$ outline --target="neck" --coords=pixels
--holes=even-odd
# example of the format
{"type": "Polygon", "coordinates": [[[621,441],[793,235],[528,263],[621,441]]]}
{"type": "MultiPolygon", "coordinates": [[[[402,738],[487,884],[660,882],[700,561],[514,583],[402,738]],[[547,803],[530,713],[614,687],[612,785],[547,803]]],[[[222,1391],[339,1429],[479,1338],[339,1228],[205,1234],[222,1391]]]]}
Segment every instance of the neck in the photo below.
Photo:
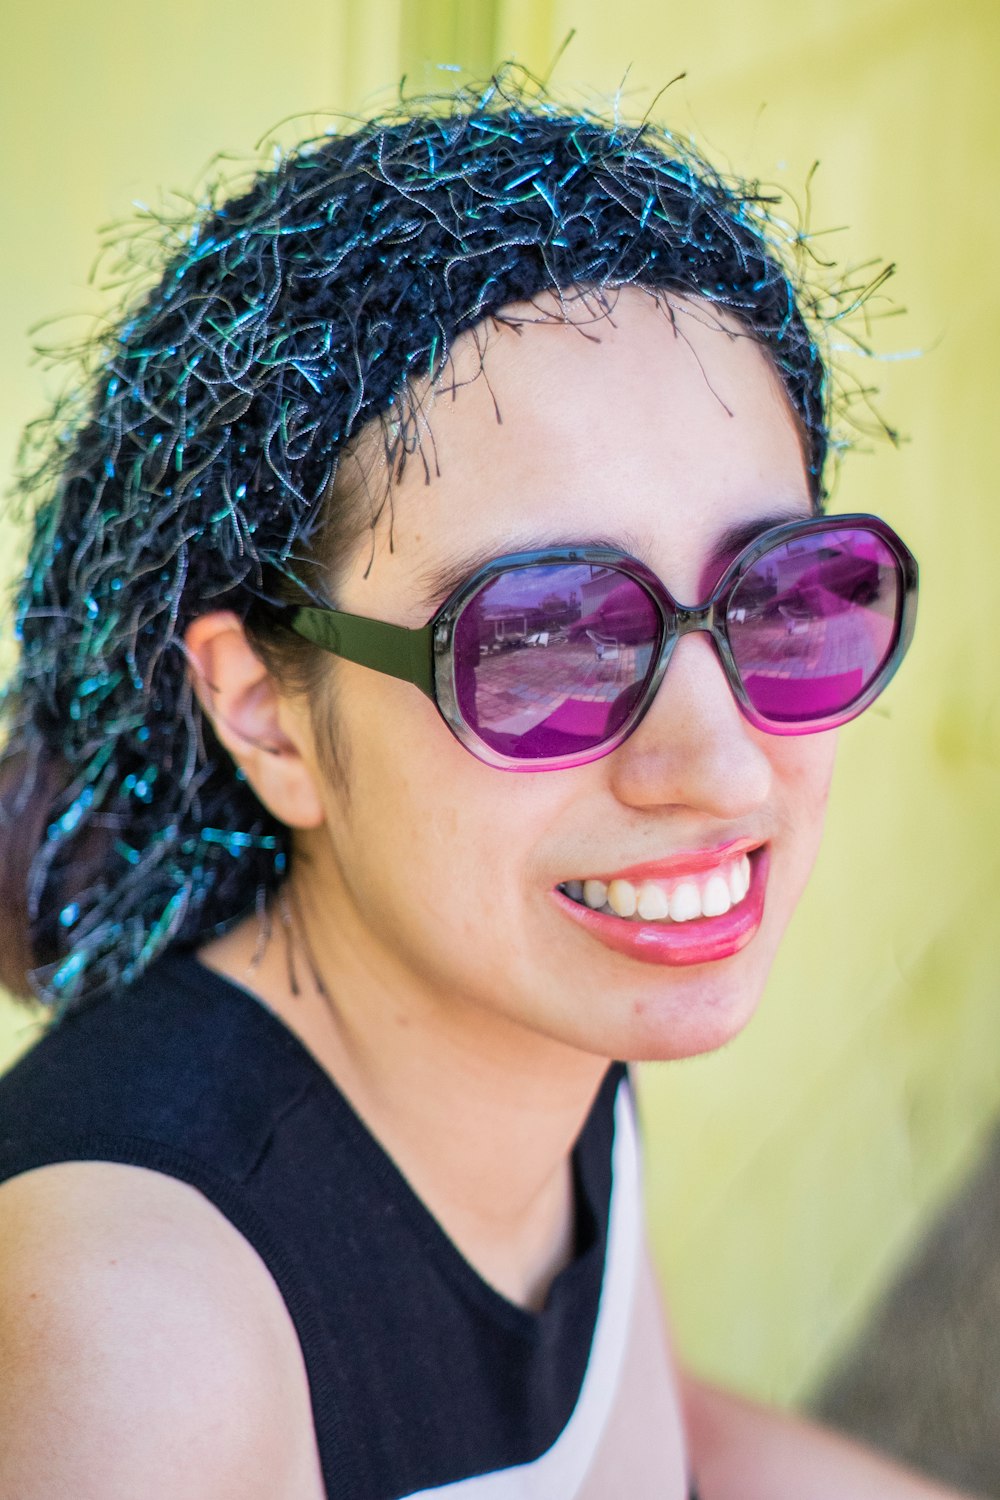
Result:
{"type": "Polygon", "coordinates": [[[575,1050],[491,1010],[423,993],[410,976],[395,975],[359,957],[365,950],[340,932],[336,947],[323,943],[321,914],[311,911],[307,894],[293,891],[284,915],[273,922],[270,938],[262,946],[257,920],[249,920],[203,950],[203,961],[241,984],[255,989],[314,1055],[467,1260],[496,1289],[516,1303],[535,1309],[542,1305],[552,1280],[573,1256],[575,1221],[571,1167],[571,1151],[605,1072],[607,1060],[575,1050]]]}

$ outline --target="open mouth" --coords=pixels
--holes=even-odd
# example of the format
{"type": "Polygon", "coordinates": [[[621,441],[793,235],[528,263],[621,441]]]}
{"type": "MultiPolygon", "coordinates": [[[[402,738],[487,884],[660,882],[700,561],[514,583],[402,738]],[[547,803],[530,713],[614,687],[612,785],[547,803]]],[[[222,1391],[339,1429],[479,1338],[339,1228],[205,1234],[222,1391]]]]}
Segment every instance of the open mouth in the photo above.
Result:
{"type": "Polygon", "coordinates": [[[592,911],[640,924],[654,923],[667,925],[687,923],[702,918],[718,918],[745,902],[751,887],[751,861],[746,851],[715,864],[710,870],[682,874],[671,878],[647,878],[634,881],[618,876],[607,882],[599,878],[573,879],[562,883],[557,889],[571,901],[592,911]]]}
{"type": "Polygon", "coordinates": [[[735,955],[752,942],[762,923],[770,862],[769,844],[750,845],[742,841],[723,849],[695,851],[631,869],[617,875],[565,880],[552,891],[562,913],[598,943],[631,959],[655,965],[688,966],[714,962],[735,955]]]}

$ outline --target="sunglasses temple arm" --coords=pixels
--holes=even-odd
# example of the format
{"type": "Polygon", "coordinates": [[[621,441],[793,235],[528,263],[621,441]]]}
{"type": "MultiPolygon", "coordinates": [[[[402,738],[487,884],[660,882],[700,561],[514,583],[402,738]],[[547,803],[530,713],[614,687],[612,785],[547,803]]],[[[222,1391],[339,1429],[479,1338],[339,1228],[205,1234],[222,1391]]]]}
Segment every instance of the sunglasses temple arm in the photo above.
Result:
{"type": "Polygon", "coordinates": [[[433,661],[433,631],[431,626],[413,629],[333,610],[303,606],[295,612],[290,625],[294,631],[323,649],[342,658],[412,683],[433,700],[435,696],[433,661]]]}

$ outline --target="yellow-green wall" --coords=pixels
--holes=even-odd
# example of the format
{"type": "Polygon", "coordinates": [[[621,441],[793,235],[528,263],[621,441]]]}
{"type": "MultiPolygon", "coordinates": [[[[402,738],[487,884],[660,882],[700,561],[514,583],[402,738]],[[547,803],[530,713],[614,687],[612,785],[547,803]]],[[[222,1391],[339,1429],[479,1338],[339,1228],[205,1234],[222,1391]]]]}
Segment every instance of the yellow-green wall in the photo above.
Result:
{"type": "MultiPolygon", "coordinates": [[[[405,71],[415,87],[441,87],[440,63],[482,69],[507,54],[544,73],[571,27],[577,34],[554,76],[567,91],[623,95],[624,108],[641,110],[659,87],[684,70],[657,110],[722,162],[801,189],[814,158],[822,163],[812,191],[814,228],[850,227],[818,242],[840,258],[895,257],[901,266],[892,293],[910,312],[874,330],[886,354],[924,349],[920,360],[888,360],[865,372],[883,388],[882,408],[910,439],[898,453],[885,445],[848,461],[835,504],[883,511],[909,538],[924,565],[921,619],[911,659],[882,706],[845,732],[825,853],[777,970],[761,1017],[726,1054],[644,1073],[653,1231],[683,1349],[702,1369],[762,1394],[799,1399],[821,1376],[1000,1116],[1000,944],[992,908],[1000,893],[1000,680],[993,641],[1000,531],[991,452],[1000,320],[993,262],[1000,239],[996,87],[1000,10],[991,0],[837,0],[707,0],[693,8],[636,0],[300,0],[151,0],[83,7],[60,0],[11,0],[3,19],[0,51],[1,239],[0,467],[8,472],[19,425],[40,407],[44,374],[28,369],[30,323],[100,305],[86,278],[97,246],[95,228],[167,186],[190,189],[216,148],[245,152],[275,123],[306,110],[361,110],[405,71]]],[[[9,1053],[24,1035],[24,1013],[0,1010],[0,1048],[9,1053]]],[[[309,129],[308,119],[281,126],[284,140],[309,129]]],[[[0,545],[14,567],[10,533],[0,531],[0,545]]]]}

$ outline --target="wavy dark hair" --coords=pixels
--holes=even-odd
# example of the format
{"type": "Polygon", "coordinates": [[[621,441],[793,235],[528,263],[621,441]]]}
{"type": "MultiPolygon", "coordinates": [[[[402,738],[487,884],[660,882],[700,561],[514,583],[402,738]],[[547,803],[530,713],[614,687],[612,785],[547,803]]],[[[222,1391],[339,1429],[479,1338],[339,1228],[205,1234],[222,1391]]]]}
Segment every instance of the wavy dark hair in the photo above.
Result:
{"type": "MultiPolygon", "coordinates": [[[[652,124],[626,125],[560,106],[507,73],[482,90],[423,103],[302,144],[228,199],[220,193],[183,233],[168,225],[156,280],[99,346],[76,422],[51,422],[40,462],[26,464],[21,483],[35,519],[28,565],[15,603],[21,655],[6,700],[7,746],[0,776],[0,978],[17,993],[35,992],[61,1011],[133,978],[171,942],[195,943],[248,910],[283,880],[291,835],[264,810],[216,742],[192,694],[182,642],[185,629],[201,612],[226,607],[246,618],[256,602],[310,584],[310,563],[331,561],[370,519],[338,469],[353,439],[380,417],[389,473],[415,447],[415,391],[443,372],[456,337],[510,304],[583,289],[607,298],[625,286],[696,296],[731,313],[772,358],[800,424],[817,504],[830,432],[820,299],[795,271],[794,244],[755,185],[723,178],[674,137],[652,124]]],[[[255,624],[256,642],[291,674],[310,672],[311,646],[255,624]]]]}

